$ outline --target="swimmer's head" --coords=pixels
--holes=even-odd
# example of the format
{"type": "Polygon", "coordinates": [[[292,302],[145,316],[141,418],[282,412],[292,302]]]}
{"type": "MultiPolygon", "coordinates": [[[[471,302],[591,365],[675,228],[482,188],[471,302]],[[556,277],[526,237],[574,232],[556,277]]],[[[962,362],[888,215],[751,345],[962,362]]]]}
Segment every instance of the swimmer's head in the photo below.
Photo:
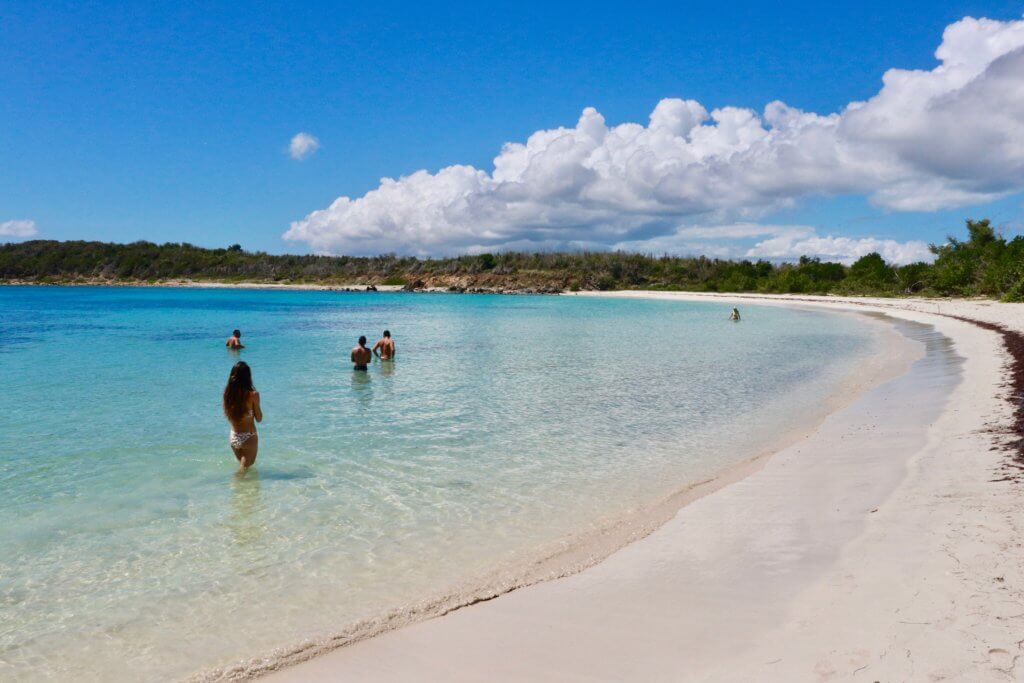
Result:
{"type": "Polygon", "coordinates": [[[367,340],[365,336],[360,336],[358,340],[359,347],[360,346],[365,346],[367,340]]]}
{"type": "Polygon", "coordinates": [[[247,403],[249,395],[254,389],[250,367],[244,362],[240,361],[233,366],[229,375],[228,381],[223,393],[223,408],[225,413],[229,418],[237,420],[243,417],[247,409],[247,403]]]}
{"type": "Polygon", "coordinates": [[[383,337],[388,338],[392,337],[391,336],[391,334],[389,330],[385,330],[383,333],[383,337]]]}
{"type": "Polygon", "coordinates": [[[240,330],[236,329],[234,329],[232,335],[235,337],[239,337],[242,335],[241,334],[240,330]]]}

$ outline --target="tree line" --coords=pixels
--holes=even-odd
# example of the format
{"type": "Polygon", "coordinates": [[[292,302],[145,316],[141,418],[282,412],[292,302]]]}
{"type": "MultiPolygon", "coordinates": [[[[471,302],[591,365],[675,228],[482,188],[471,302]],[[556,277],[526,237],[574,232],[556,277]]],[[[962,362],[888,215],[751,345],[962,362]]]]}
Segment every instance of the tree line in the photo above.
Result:
{"type": "Polygon", "coordinates": [[[537,288],[565,290],[653,289],[725,292],[820,293],[884,295],[982,296],[1024,302],[1024,237],[1004,238],[985,220],[968,220],[966,240],[950,236],[945,244],[930,246],[935,261],[898,265],[888,263],[877,253],[868,254],[849,265],[807,257],[788,263],[650,255],[621,252],[538,253],[508,252],[425,259],[390,254],[372,257],[301,255],[278,255],[245,251],[238,245],[212,250],[185,243],[156,244],[143,241],[126,244],[80,241],[30,241],[0,245],[0,281],[43,283],[157,283],[177,280],[338,285],[375,284],[516,290],[537,288]]]}

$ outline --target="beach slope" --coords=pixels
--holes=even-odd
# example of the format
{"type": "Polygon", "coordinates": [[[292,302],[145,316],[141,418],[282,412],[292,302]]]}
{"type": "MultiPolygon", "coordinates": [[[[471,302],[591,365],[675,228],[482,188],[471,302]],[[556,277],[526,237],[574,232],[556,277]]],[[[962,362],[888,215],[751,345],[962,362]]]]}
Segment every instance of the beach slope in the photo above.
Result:
{"type": "Polygon", "coordinates": [[[906,372],[866,392],[745,477],[687,505],[660,529],[579,574],[540,584],[333,651],[270,676],[272,680],[444,681],[917,680],[1024,680],[1024,547],[1020,533],[1024,501],[1000,432],[1012,421],[1005,379],[1006,353],[1001,335],[958,318],[994,322],[1024,331],[1024,306],[988,302],[720,296],[628,292],[620,296],[721,300],[724,305],[810,305],[861,311],[879,311],[917,325],[906,333],[929,352],[906,372]]]}

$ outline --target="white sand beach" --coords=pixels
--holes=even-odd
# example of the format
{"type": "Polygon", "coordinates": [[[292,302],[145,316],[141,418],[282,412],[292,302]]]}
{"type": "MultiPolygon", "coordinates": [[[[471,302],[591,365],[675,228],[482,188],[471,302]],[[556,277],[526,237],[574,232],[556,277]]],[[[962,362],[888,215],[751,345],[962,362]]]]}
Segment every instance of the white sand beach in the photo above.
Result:
{"type": "Polygon", "coordinates": [[[1024,511],[1019,482],[1006,476],[1007,451],[992,447],[1011,414],[1003,368],[1008,358],[999,334],[950,317],[959,316],[1024,330],[1024,306],[990,302],[621,292],[602,296],[716,300],[755,316],[753,304],[816,306],[878,313],[931,326],[951,341],[960,374],[953,382],[950,368],[907,367],[921,355],[922,344],[896,344],[867,384],[877,385],[833,413],[803,437],[750,469],[750,474],[686,505],[659,529],[582,572],[532,586],[334,650],[270,675],[276,681],[642,681],[1024,680],[1024,543],[1019,529],[1024,511]]]}

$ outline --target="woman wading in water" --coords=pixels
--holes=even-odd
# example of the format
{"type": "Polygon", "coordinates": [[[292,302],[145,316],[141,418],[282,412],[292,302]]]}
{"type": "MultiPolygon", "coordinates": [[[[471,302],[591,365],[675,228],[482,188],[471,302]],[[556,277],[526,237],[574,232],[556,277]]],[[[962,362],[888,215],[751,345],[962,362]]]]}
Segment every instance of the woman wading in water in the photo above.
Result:
{"type": "Polygon", "coordinates": [[[258,448],[258,436],[256,430],[256,422],[261,422],[263,417],[260,405],[260,397],[253,385],[250,367],[244,362],[240,361],[233,366],[223,394],[223,410],[231,426],[229,443],[240,466],[238,472],[245,472],[256,460],[258,448]]]}

